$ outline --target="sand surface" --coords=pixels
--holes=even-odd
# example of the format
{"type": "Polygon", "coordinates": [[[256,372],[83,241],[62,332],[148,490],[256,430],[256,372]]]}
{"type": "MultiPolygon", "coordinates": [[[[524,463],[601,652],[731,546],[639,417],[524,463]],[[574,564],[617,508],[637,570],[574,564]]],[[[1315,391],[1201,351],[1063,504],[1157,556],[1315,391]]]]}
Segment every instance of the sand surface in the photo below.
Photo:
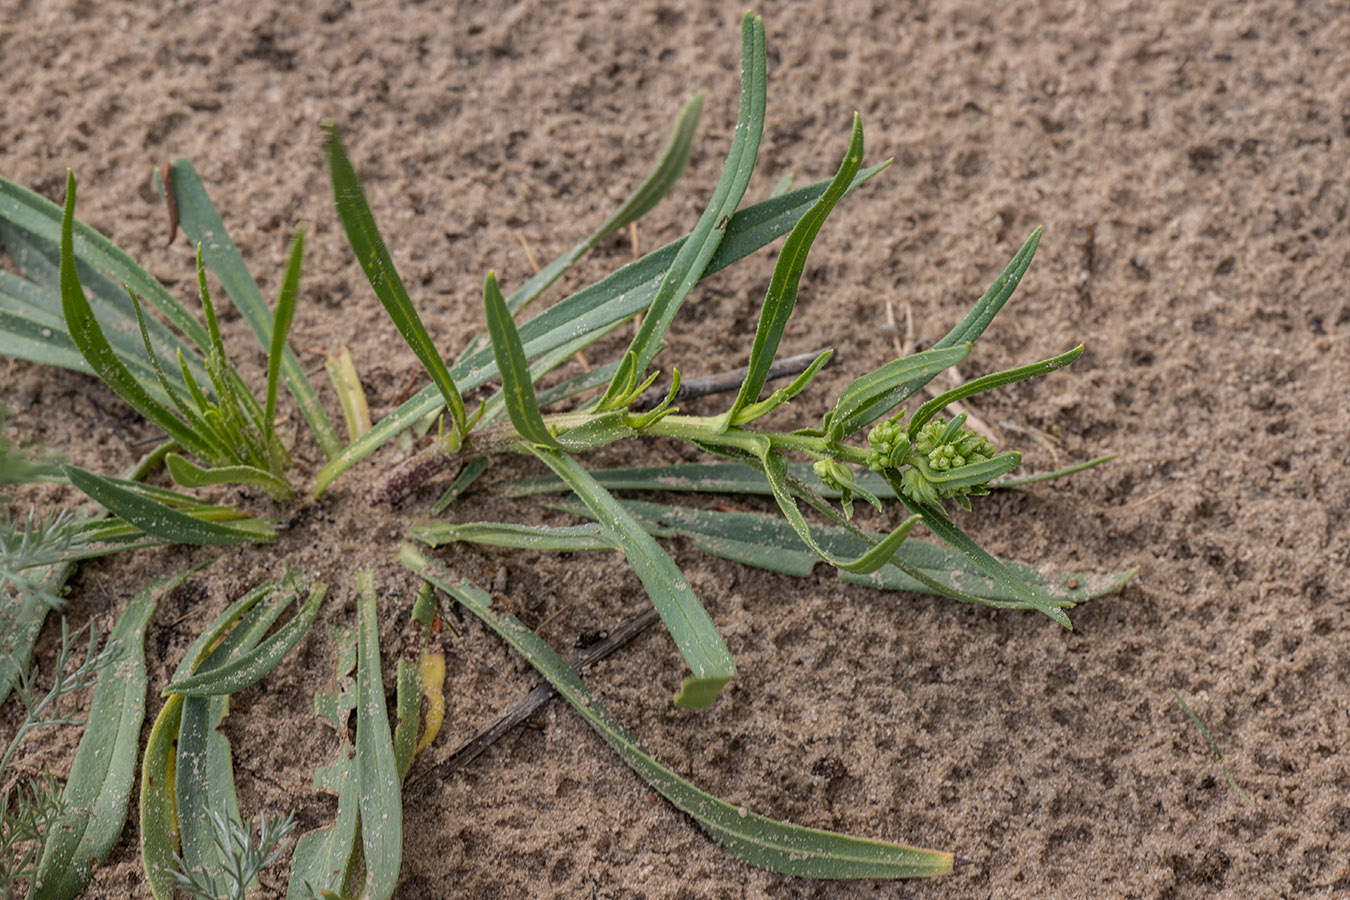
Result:
{"type": "MultiPolygon", "coordinates": [[[[843,3],[767,3],[769,118],[748,202],[764,198],[787,171],[806,184],[834,172],[854,109],[863,115],[869,160],[896,164],[841,205],[814,248],[784,354],[836,346],[840,358],[779,422],[812,423],[850,378],[895,356],[887,304],[920,344],[944,335],[1038,224],[1046,234],[1024,285],[960,370],[969,377],[1088,345],[1083,360],[1053,377],[976,397],[970,407],[1036,471],[1114,450],[1116,462],[1066,481],[987,498],[957,520],[995,553],[1054,570],[1140,570],[1126,590],[1073,611],[1073,632],[1040,616],[842,585],[824,565],[808,580],[773,576],[667,544],[724,632],[741,674],[713,710],[699,715],[670,706],[683,664],[659,628],[591,672],[587,679],[658,758],[722,798],[798,823],[957,852],[975,864],[935,883],[820,883],[762,873],[734,860],[644,786],[570,709],[554,701],[465,770],[405,797],[406,842],[399,895],[407,898],[1350,897],[1350,599],[1350,432],[1349,13],[1338,3],[933,3],[843,3]],[[1171,692],[1178,690],[1207,724],[1254,809],[1243,804],[1171,692]]],[[[518,234],[542,261],[565,251],[604,219],[656,160],[678,108],[698,88],[710,92],[687,176],[637,230],[648,249],[690,229],[720,170],[736,117],[740,9],[716,3],[372,3],[361,0],[191,3],[0,1],[0,173],[59,202],[67,166],[80,178],[79,214],[189,300],[192,251],[181,236],[170,248],[150,169],[180,154],[193,161],[266,296],[274,296],[295,222],[312,223],[294,345],[336,417],[322,356],[349,345],[378,417],[421,372],[356,267],[331,205],[319,123],[338,121],[397,264],[433,336],[452,355],[482,326],[480,283],[490,267],[510,290],[532,271],[518,234]]],[[[330,822],[335,803],[308,786],[337,743],[311,712],[330,665],[329,627],[354,621],[354,568],[375,569],[388,658],[399,650],[416,584],[392,557],[402,533],[446,487],[436,480],[396,511],[369,505],[368,492],[403,453],[391,444],[317,501],[286,511],[294,526],[273,549],[234,549],[162,604],[148,635],[152,686],[162,685],[192,638],[235,595],[289,561],[333,584],[319,624],[286,665],[235,699],[227,724],[244,812],[295,811],[302,831],[330,822]]],[[[463,576],[494,587],[562,650],[635,614],[648,601],[621,559],[463,548],[444,557],[463,576]]],[[[155,432],[99,384],[78,374],[1,360],[0,395],[17,431],[104,473],[125,470],[155,432]]],[[[657,362],[699,375],[743,363],[774,256],[763,252],[695,289],[657,362]]],[[[527,666],[474,621],[449,653],[447,725],[414,777],[537,683],[527,666]]],[[[178,547],[83,566],[67,614],[107,626],[142,583],[208,555],[178,547]]],[[[563,522],[531,501],[503,501],[492,485],[540,470],[506,457],[450,513],[451,518],[563,522]]],[[[144,898],[134,821],[86,896],[144,898]]],[[[632,257],[627,234],[610,239],[547,296],[551,303],[632,257]]],[[[26,746],[19,768],[67,770],[77,731],[42,732],[26,746]]],[[[680,459],[675,446],[653,441],[592,455],[591,465],[680,459]]],[[[249,379],[265,364],[242,320],[229,313],[224,332],[249,379]]],[[[321,454],[308,438],[297,447],[297,481],[311,484],[321,454]]],[[[286,862],[265,875],[266,897],[283,890],[286,862]]]]}

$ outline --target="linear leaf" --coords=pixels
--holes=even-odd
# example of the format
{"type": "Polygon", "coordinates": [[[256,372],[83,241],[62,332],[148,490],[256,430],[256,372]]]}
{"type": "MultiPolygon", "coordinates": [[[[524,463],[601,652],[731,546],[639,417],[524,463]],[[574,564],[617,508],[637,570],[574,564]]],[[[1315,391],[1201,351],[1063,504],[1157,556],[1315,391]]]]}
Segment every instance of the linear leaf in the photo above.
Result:
{"type": "Polygon", "coordinates": [[[336,359],[326,359],[325,368],[338,395],[348,429],[349,439],[356,440],[372,428],[367,400],[348,347],[343,344],[336,359]]]}
{"type": "Polygon", "coordinates": [[[781,510],[802,541],[824,560],[842,571],[857,574],[868,574],[875,571],[887,562],[903,544],[916,520],[912,517],[900,525],[878,543],[856,558],[841,558],[831,553],[817,542],[810,527],[798,507],[791,488],[786,461],[781,453],[766,450],[760,457],[768,483],[781,510]]]}
{"type": "Polygon", "coordinates": [[[292,621],[254,648],[222,665],[170,683],[163,691],[164,695],[176,694],[193,697],[202,697],[224,695],[238,692],[254,684],[271,671],[296,646],[312,624],[327,589],[324,583],[316,583],[311,588],[308,599],[292,621]]]}
{"type": "Polygon", "coordinates": [[[530,303],[605,237],[639,219],[658,204],[679,178],[689,159],[705,95],[699,91],[686,104],[678,116],[674,130],[655,168],[642,183],[606,221],[582,242],[544,267],[514,292],[507,300],[507,305],[513,314],[530,303]]]}
{"type": "Polygon", "coordinates": [[[75,486],[116,515],[147,533],[175,543],[213,545],[266,542],[276,538],[271,528],[260,520],[252,519],[234,524],[208,521],[178,510],[118,484],[116,480],[68,465],[61,469],[75,486]]]}
{"type": "MultiPolygon", "coordinates": [[[[298,293],[304,247],[305,230],[302,224],[293,236],[287,265],[279,292],[272,325],[268,356],[266,395],[263,420],[264,431],[274,467],[280,468],[286,453],[276,441],[275,424],[278,380],[281,374],[287,344],[286,339],[292,324],[298,293]]],[[[335,445],[331,452],[336,453],[338,449],[335,445]]],[[[325,456],[331,455],[325,447],[325,456]]]]}
{"type": "MultiPolygon", "coordinates": [[[[974,342],[984,331],[1018,287],[1034,256],[1043,232],[1042,227],[1037,227],[1000,274],[957,326],[932,346],[929,350],[939,350],[974,342]]],[[[878,404],[852,423],[854,431],[869,424],[922,388],[936,373],[916,377],[910,381],[896,387],[888,403],[878,404]]]]}
{"type": "Polygon", "coordinates": [[[484,302],[487,325],[493,353],[502,381],[502,390],[508,415],[517,432],[523,438],[536,444],[556,449],[560,446],[543,421],[533,386],[528,363],[510,312],[498,286],[494,274],[489,272],[484,283],[484,302]]]}
{"type": "Polygon", "coordinates": [[[374,291],[406,342],[427,370],[449,409],[456,428],[462,437],[466,431],[466,416],[461,395],[442,357],[429,336],[406,291],[381,237],[357,175],[346,154],[336,125],[329,123],[325,125],[327,150],[336,207],[352,248],[374,291]]]}
{"type": "Polygon", "coordinates": [[[556,652],[513,616],[497,616],[486,593],[466,583],[454,584],[444,567],[405,545],[399,557],[409,568],[444,591],[477,616],[527,659],[643,780],[696,822],[735,857],[775,872],[814,878],[905,878],[948,874],[955,859],[949,854],[796,826],[749,812],[702,791],[653,759],[556,652]]]}
{"type": "Polygon", "coordinates": [[[676,705],[691,708],[710,707],[724,686],[735,674],[735,665],[716,627],[679,569],[661,547],[633,520],[632,516],[571,457],[563,453],[529,446],[530,450],[565,480],[610,536],[620,543],[626,558],[643,584],[653,604],[693,674],[685,678],[674,700],[676,705]]]}
{"type": "MultiPolygon", "coordinates": [[[[747,13],[742,20],[742,71],[740,108],[734,136],[722,174],[706,209],[664,276],[661,285],[627,350],[636,356],[636,373],[640,380],[677,311],[702,274],[723,238],[731,216],[739,205],[750,180],[763,129],[766,100],[766,71],[763,21],[752,13],[747,13]]],[[[600,411],[607,409],[622,395],[624,386],[612,381],[597,407],[600,411]]]]}
{"type": "Polygon", "coordinates": [[[141,861],[147,884],[156,900],[173,900],[175,881],[171,873],[176,870],[175,854],[179,845],[179,832],[175,796],[176,743],[181,723],[184,698],[172,695],[163,705],[152,728],[142,758],[139,821],[141,861]]]}
{"type": "Polygon", "coordinates": [[[912,512],[922,516],[924,525],[936,536],[965,556],[980,570],[1023,600],[1032,607],[1042,612],[1064,627],[1071,629],[1072,625],[1066,614],[1042,591],[1022,580],[999,560],[991,555],[977,544],[938,509],[917,503],[901,493],[900,499],[912,512]]]}
{"type": "Polygon", "coordinates": [[[458,474],[450,486],[434,505],[432,511],[432,515],[440,515],[484,473],[489,465],[486,456],[476,456],[471,459],[458,474]]]}
{"type": "Polygon", "coordinates": [[[562,551],[623,550],[622,544],[607,533],[602,525],[596,524],[573,526],[532,526],[510,523],[473,522],[461,524],[439,523],[426,523],[412,526],[409,530],[409,537],[435,547],[454,542],[465,542],[550,552],[562,551]]]}
{"type": "Polygon", "coordinates": [[[786,327],[795,307],[800,280],[810,248],[829,214],[844,194],[859,169],[863,154],[863,132],[860,117],[855,113],[850,144],[836,175],[822,196],[796,223],[780,251],[761,311],[749,358],[746,377],[723,421],[722,430],[744,423],[738,417],[741,412],[759,399],[786,327]]]}
{"type": "Polygon", "coordinates": [[[296,844],[287,891],[287,900],[311,900],[323,890],[330,890],[344,898],[359,893],[356,889],[360,833],[359,803],[360,787],[355,772],[354,749],[348,737],[348,723],[356,702],[353,677],[357,653],[355,628],[333,629],[332,636],[336,658],[329,691],[316,693],[314,699],[315,711],[333,727],[340,742],[336,762],[315,772],[314,791],[327,790],[338,795],[338,807],[334,825],[301,836],[296,844]]]}
{"type": "Polygon", "coordinates": [[[840,395],[832,411],[826,414],[821,428],[834,440],[841,441],[887,413],[912,393],[911,386],[917,383],[921,386],[938,373],[962,361],[971,351],[971,343],[963,343],[952,347],[931,349],[889,362],[851,382],[840,395]]]}
{"type": "Polygon", "coordinates": [[[219,484],[245,484],[264,490],[273,498],[283,502],[293,497],[295,493],[287,482],[267,471],[247,465],[222,466],[207,468],[197,466],[180,455],[171,453],[165,457],[166,467],[176,483],[184,487],[193,488],[219,484]]]}
{"type": "MultiPolygon", "coordinates": [[[[199,349],[204,351],[209,341],[204,328],[184,306],[127,254],[83,222],[75,221],[73,231],[79,238],[75,253],[78,259],[107,274],[119,286],[127,285],[157,308],[199,349]]],[[[63,209],[35,193],[0,177],[0,218],[12,223],[52,246],[59,246],[62,242],[63,209]]]]}
{"type": "MultiPolygon", "coordinates": [[[[199,176],[188,160],[180,157],[169,166],[180,223],[193,244],[201,244],[204,260],[216,276],[263,348],[267,351],[273,343],[274,318],[218,213],[208,196],[199,176]]],[[[341,450],[341,443],[293,351],[283,345],[280,361],[281,377],[314,434],[327,459],[331,459],[341,450]]],[[[290,264],[296,265],[298,279],[298,260],[293,257],[290,264]]]]}
{"type": "Polygon", "coordinates": [[[139,735],[145,712],[147,680],[144,646],[145,627],[155,610],[159,597],[178,586],[189,576],[190,572],[147,586],[135,595],[120,616],[108,638],[120,646],[118,662],[100,674],[83,733],[62,796],[69,809],[48,831],[29,895],[34,900],[72,900],[89,883],[93,865],[103,863],[124,828],[136,766],[139,735]]]}
{"type": "Polygon", "coordinates": [[[355,766],[360,789],[360,809],[362,845],[366,868],[365,893],[374,900],[389,900],[396,886],[402,855],[402,826],[401,783],[395,759],[381,676],[373,574],[368,570],[357,570],[358,605],[358,643],[355,766]]]}
{"type": "Polygon", "coordinates": [[[984,391],[1051,373],[1072,363],[1082,355],[1085,347],[1081,344],[1067,352],[1043,361],[983,376],[941,394],[923,404],[912,417],[908,426],[908,435],[912,439],[927,422],[945,406],[984,391]]]}
{"type": "MultiPolygon", "coordinates": [[[[201,869],[219,875],[226,860],[216,842],[210,816],[212,812],[238,822],[242,820],[235,791],[231,746],[219,727],[228,711],[228,696],[186,696],[183,701],[174,766],[174,798],[181,844],[182,869],[201,869]]],[[[184,659],[200,658],[192,674],[202,675],[227,667],[237,659],[247,657],[290,602],[288,592],[269,592],[262,602],[252,605],[218,643],[199,649],[195,644],[184,659]]],[[[218,631],[223,621],[233,619],[233,609],[227,609],[207,631],[218,631]]]]}
{"type": "MultiPolygon", "coordinates": [[[[706,553],[794,577],[808,577],[820,563],[820,557],[805,547],[789,524],[779,515],[688,508],[626,499],[621,503],[645,529],[658,538],[685,536],[706,553]]],[[[887,565],[867,575],[840,572],[841,580],[882,590],[911,592],[953,597],[999,608],[1028,609],[1033,606],[975,566],[967,557],[946,545],[910,537],[887,565]],[[920,581],[898,567],[902,562],[927,577],[920,581]]],[[[1047,575],[1029,564],[1001,560],[1014,575],[1044,592],[1056,605],[1068,607],[1112,593],[1130,580],[1135,570],[1101,574],[1070,572],[1047,575]]],[[[885,535],[864,532],[863,539],[840,526],[818,525],[812,529],[816,540],[830,552],[842,556],[859,556],[885,535]]],[[[497,530],[511,527],[476,522],[472,525],[447,526],[444,533],[430,532],[428,536],[496,544],[497,530]],[[459,528],[468,530],[462,537],[459,528]]],[[[549,508],[588,517],[585,507],[573,501],[548,503],[549,508]]],[[[575,546],[561,549],[603,549],[583,546],[579,540],[575,546]]]]}
{"type": "MultiPolygon", "coordinates": [[[[625,266],[605,278],[549,307],[518,327],[527,357],[533,360],[565,346],[569,356],[649,306],[667,270],[687,238],[680,238],[625,266]]],[[[739,211],[732,216],[718,249],[700,275],[705,278],[741,260],[787,232],[824,191],[829,182],[819,182],[739,211]]],[[[413,424],[432,413],[445,402],[433,384],[414,395],[352,443],[322,469],[316,479],[315,494],[320,494],[334,479],[413,424]]],[[[451,374],[468,391],[498,376],[490,348],[485,348],[457,362],[451,374]]],[[[889,164],[883,163],[860,172],[849,191],[871,179],[889,164]]]]}
{"type": "Polygon", "coordinates": [[[73,232],[76,185],[73,175],[68,173],[65,212],[62,220],[61,279],[62,307],[69,335],[96,375],[117,394],[183,446],[210,457],[210,445],[172,412],[151,396],[140,380],[134,377],[110,345],[92,311],[76,273],[73,232]]]}

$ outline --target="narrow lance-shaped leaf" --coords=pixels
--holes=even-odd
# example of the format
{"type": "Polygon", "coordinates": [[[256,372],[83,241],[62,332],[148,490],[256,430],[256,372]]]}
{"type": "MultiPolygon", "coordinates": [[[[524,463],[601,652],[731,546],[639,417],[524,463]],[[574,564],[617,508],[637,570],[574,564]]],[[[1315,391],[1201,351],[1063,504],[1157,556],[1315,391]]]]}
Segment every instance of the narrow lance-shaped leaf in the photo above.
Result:
{"type": "Polygon", "coordinates": [[[373,900],[388,900],[395,888],[401,863],[402,831],[401,780],[397,770],[380,671],[380,659],[373,574],[366,569],[357,572],[358,608],[358,646],[355,757],[356,774],[360,787],[360,809],[362,845],[366,868],[365,892],[373,900]]]}
{"type": "Polygon", "coordinates": [[[611,536],[621,544],[625,556],[645,588],[653,604],[693,674],[684,680],[674,700],[676,705],[691,708],[710,707],[724,686],[735,674],[735,665],[716,627],[679,569],[661,547],[643,530],[611,495],[597,484],[573,458],[560,452],[540,449],[531,446],[530,450],[563,478],[611,536]]]}
{"type": "Polygon", "coordinates": [[[765,384],[782,336],[795,307],[800,280],[810,248],[829,214],[844,194],[859,168],[864,152],[861,118],[855,113],[850,144],[836,175],[822,196],[795,225],[780,251],[761,311],[749,358],[747,374],[731,407],[722,419],[721,430],[743,423],[737,416],[748,406],[756,402],[765,384]]]}
{"type": "Polygon", "coordinates": [[[942,407],[987,390],[1051,373],[1070,364],[1082,355],[1085,347],[1081,344],[1068,352],[1040,362],[995,373],[980,377],[939,395],[921,406],[912,417],[908,426],[908,435],[912,441],[919,431],[942,407]]]}
{"type": "Polygon", "coordinates": [[[73,231],[76,185],[73,174],[68,173],[65,212],[62,220],[61,289],[63,310],[71,339],[99,378],[134,408],[185,447],[209,455],[210,447],[171,411],[154,399],[121,361],[107,340],[90,307],[76,272],[73,231]]]}
{"type": "Polygon", "coordinates": [[[264,490],[275,499],[283,502],[293,497],[295,493],[288,483],[267,471],[248,465],[225,466],[205,468],[196,465],[178,454],[169,453],[164,460],[174,482],[184,487],[193,488],[219,484],[244,484],[264,490]]]}
{"type": "MultiPolygon", "coordinates": [[[[961,321],[929,350],[940,350],[974,342],[984,331],[1019,285],[1034,256],[1042,234],[1042,228],[1038,227],[1024,243],[1005,268],[961,321]]],[[[921,389],[937,372],[920,374],[906,382],[895,385],[885,397],[849,419],[842,435],[844,437],[870,424],[921,389]]]]}
{"type": "Polygon", "coordinates": [[[535,299],[551,284],[605,237],[639,219],[654,207],[676,183],[689,159],[704,100],[704,92],[698,92],[688,102],[678,116],[675,128],[655,168],[642,183],[606,221],[582,242],[541,269],[507,299],[507,307],[515,314],[535,299]]]}
{"type": "Polygon", "coordinates": [[[891,481],[902,503],[914,513],[921,516],[924,524],[933,534],[967,557],[975,566],[1034,608],[1044,613],[1062,626],[1072,629],[1072,625],[1066,614],[1046,595],[1020,579],[999,560],[983,549],[950,520],[941,509],[914,502],[900,490],[899,477],[890,469],[882,474],[891,481]]]}
{"type": "MultiPolygon", "coordinates": [[[[109,290],[110,297],[120,301],[121,285],[128,285],[140,296],[147,299],[169,319],[170,323],[184,334],[203,352],[207,345],[207,336],[203,327],[184,306],[127,254],[88,225],[77,220],[72,225],[80,240],[77,256],[79,260],[107,274],[115,280],[116,290],[109,290]]],[[[0,218],[10,222],[50,245],[63,243],[63,210],[39,195],[8,180],[0,179],[0,218]]]]}
{"type": "Polygon", "coordinates": [[[175,543],[217,545],[271,541],[275,536],[270,528],[258,520],[250,520],[233,525],[204,520],[165,505],[143,494],[132,491],[103,476],[72,466],[63,466],[62,470],[75,486],[116,515],[150,534],[175,543]]]}
{"type": "Polygon", "coordinates": [[[493,352],[502,380],[502,388],[508,415],[517,432],[524,439],[546,447],[559,448],[559,444],[543,422],[521,342],[505,300],[500,291],[493,273],[489,272],[484,283],[484,300],[486,320],[493,352]]]}
{"type": "Polygon", "coordinates": [[[409,537],[435,547],[454,542],[465,542],[548,552],[568,551],[623,550],[622,544],[608,533],[603,526],[596,524],[573,526],[533,526],[511,523],[474,522],[461,524],[441,523],[426,523],[409,527],[409,537]]]}
{"type": "Polygon", "coordinates": [[[971,343],[963,343],[952,347],[932,349],[891,361],[851,382],[840,395],[833,409],[824,417],[821,432],[829,435],[832,440],[841,441],[892,410],[913,383],[926,383],[934,375],[964,360],[971,351],[971,343]]]}
{"type": "Polygon", "coordinates": [[[760,458],[763,465],[763,470],[776,501],[790,524],[804,543],[824,560],[842,571],[858,574],[867,574],[881,567],[893,556],[906,539],[917,519],[911,516],[876,545],[855,559],[845,559],[835,556],[819,544],[812,535],[811,529],[798,507],[789,483],[786,461],[782,454],[768,449],[765,441],[760,458]]]}
{"type": "Polygon", "coordinates": [[[309,598],[292,621],[254,648],[222,665],[170,683],[162,692],[166,695],[177,694],[196,697],[224,695],[238,692],[254,684],[271,671],[296,646],[312,624],[327,589],[324,583],[316,583],[311,588],[309,598]]]}
{"type": "MultiPolygon", "coordinates": [[[[639,378],[646,370],[677,311],[702,274],[724,236],[726,228],[748,185],[758,151],[765,116],[766,76],[763,21],[751,13],[746,13],[742,23],[742,80],[740,110],[733,140],[722,175],[702,216],[670,266],[650,307],[628,349],[636,358],[636,372],[639,378]]],[[[596,408],[602,411],[612,408],[622,397],[623,385],[613,380],[596,408]]]]}
{"type": "Polygon", "coordinates": [[[450,410],[455,427],[461,438],[466,434],[466,415],[461,395],[442,357],[431,340],[407,293],[381,237],[357,175],[347,156],[335,124],[326,123],[328,157],[336,207],[353,250],[374,291],[406,342],[427,370],[450,410]]]}
{"type": "Polygon", "coordinates": [[[644,781],[692,818],[730,853],[747,862],[779,873],[815,878],[905,878],[948,874],[954,866],[953,855],[792,825],[732,805],[695,787],[652,758],[555,651],[512,616],[499,616],[492,610],[490,596],[471,585],[453,583],[443,566],[405,545],[399,556],[406,566],[444,591],[477,616],[526,658],[644,781]]]}
{"type": "MultiPolygon", "coordinates": [[[[698,549],[716,556],[795,577],[808,577],[817,569],[821,558],[805,546],[789,523],[777,515],[697,509],[624,499],[621,503],[649,533],[661,538],[681,536],[690,538],[698,549]]],[[[882,590],[927,593],[1000,608],[1035,608],[979,569],[951,546],[910,537],[886,565],[870,574],[839,573],[841,580],[882,590]]],[[[493,523],[437,524],[411,528],[410,536],[434,546],[457,540],[500,546],[518,546],[542,550],[614,550],[598,537],[598,524],[591,533],[577,526],[530,530],[525,526],[493,523]]],[[[1016,577],[1046,594],[1056,605],[1068,607],[1114,592],[1130,580],[1136,570],[1099,574],[1076,572],[1044,574],[1032,566],[1008,560],[1000,560],[1016,577]]],[[[812,535],[828,552],[845,557],[861,555],[885,537],[871,532],[857,533],[842,525],[814,525],[812,535]]],[[[546,507],[576,515],[590,516],[583,505],[569,501],[548,503],[546,507]]]]}
{"type": "Polygon", "coordinates": [[[92,866],[103,862],[121,834],[125,823],[136,766],[140,729],[144,719],[147,682],[144,642],[145,628],[160,598],[180,584],[201,566],[186,573],[148,586],[137,593],[120,616],[108,638],[120,647],[118,663],[100,673],[84,731],[61,796],[68,810],[47,832],[40,862],[33,878],[29,896],[35,900],[70,900],[84,890],[92,874],[92,866]]]}
{"type": "MultiPolygon", "coordinates": [[[[534,361],[559,348],[566,348],[569,357],[635,314],[648,307],[674,257],[688,238],[680,238],[650,253],[583,290],[549,307],[518,327],[527,356],[534,361]]],[[[725,237],[700,276],[706,277],[729,266],[789,231],[795,222],[825,190],[827,183],[821,181],[734,213],[725,230],[725,237]]],[[[435,385],[428,385],[397,408],[328,463],[317,476],[314,491],[317,496],[341,474],[445,403],[435,385]]],[[[465,356],[451,372],[466,391],[485,383],[498,375],[489,347],[465,356]]],[[[856,188],[887,167],[887,162],[860,172],[850,189],[856,188]]]]}
{"type": "MultiPolygon", "coordinates": [[[[216,841],[211,814],[223,815],[227,820],[242,821],[235,789],[232,754],[229,741],[219,728],[228,710],[228,696],[184,697],[177,743],[174,782],[175,805],[180,833],[182,869],[202,871],[220,877],[227,861],[216,841]]],[[[195,669],[195,674],[204,674],[224,667],[250,653],[289,604],[289,592],[272,593],[247,611],[216,645],[205,647],[205,655],[195,669]]]]}
{"type": "Polygon", "coordinates": [[[352,358],[349,349],[343,344],[336,359],[325,360],[325,368],[338,395],[348,429],[349,438],[354,441],[370,430],[372,426],[367,400],[352,358]]]}
{"type": "Polygon", "coordinates": [[[297,300],[304,248],[305,230],[303,226],[298,227],[292,239],[288,262],[283,278],[275,310],[268,356],[267,382],[263,424],[274,471],[285,467],[285,451],[281,448],[275,433],[275,426],[277,399],[277,388],[287,348],[286,339],[292,324],[297,300]]]}
{"type": "Polygon", "coordinates": [[[348,723],[356,702],[352,674],[356,664],[356,628],[337,628],[331,634],[336,657],[330,691],[315,693],[314,710],[332,726],[340,742],[336,762],[315,772],[314,790],[326,790],[339,795],[336,819],[331,826],[300,836],[293,853],[291,874],[287,889],[287,900],[311,900],[323,890],[331,890],[342,898],[358,894],[359,832],[359,803],[360,787],[355,772],[354,749],[348,736],[348,723]]]}
{"type": "MultiPolygon", "coordinates": [[[[277,329],[274,318],[218,213],[208,196],[198,174],[185,158],[177,158],[169,169],[180,223],[192,242],[202,245],[204,259],[224,287],[262,347],[270,349],[277,329]]],[[[341,444],[298,359],[290,348],[282,345],[280,359],[280,376],[314,434],[327,459],[331,460],[341,451],[341,444]]],[[[293,246],[292,263],[298,265],[293,246]]]]}
{"type": "Polygon", "coordinates": [[[180,727],[184,697],[173,696],[167,699],[153,726],[142,757],[141,790],[139,805],[139,827],[142,868],[147,884],[156,900],[173,900],[175,881],[172,876],[177,864],[175,858],[180,838],[175,797],[176,743],[180,727]]]}

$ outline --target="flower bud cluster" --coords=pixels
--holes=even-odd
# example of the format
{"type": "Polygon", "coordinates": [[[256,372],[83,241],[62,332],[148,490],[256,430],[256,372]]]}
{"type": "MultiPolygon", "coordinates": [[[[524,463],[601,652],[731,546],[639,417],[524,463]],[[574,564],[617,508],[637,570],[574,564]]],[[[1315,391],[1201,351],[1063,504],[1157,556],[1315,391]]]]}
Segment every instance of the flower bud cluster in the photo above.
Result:
{"type": "Polygon", "coordinates": [[[899,423],[905,413],[902,409],[898,414],[873,427],[867,437],[869,448],[866,463],[869,469],[876,472],[902,465],[904,458],[910,451],[910,444],[905,435],[905,428],[899,423]]]}
{"type": "Polygon", "coordinates": [[[996,450],[991,440],[971,429],[959,426],[955,435],[948,435],[949,427],[943,418],[937,417],[921,429],[913,445],[914,451],[925,455],[931,468],[938,472],[946,472],[969,464],[986,461],[995,455],[996,450]]]}

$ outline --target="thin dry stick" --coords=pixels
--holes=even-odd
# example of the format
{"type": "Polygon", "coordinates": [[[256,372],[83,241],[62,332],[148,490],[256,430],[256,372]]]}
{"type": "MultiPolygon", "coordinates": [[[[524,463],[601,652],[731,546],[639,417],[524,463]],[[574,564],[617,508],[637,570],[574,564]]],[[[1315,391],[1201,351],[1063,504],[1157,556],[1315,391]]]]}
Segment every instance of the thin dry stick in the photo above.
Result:
{"type": "MultiPolygon", "coordinates": [[[[465,767],[484,752],[494,743],[525,720],[556,693],[550,683],[544,682],[535,687],[524,699],[486,725],[447,757],[408,782],[409,788],[429,780],[433,775],[444,778],[465,767]]],[[[658,620],[658,615],[654,607],[648,607],[643,612],[624,623],[604,640],[592,646],[574,658],[571,664],[574,669],[584,669],[622,648],[658,620]]]]}
{"type": "Polygon", "coordinates": [[[523,232],[516,231],[516,236],[521,244],[532,268],[535,275],[540,271],[540,267],[534,254],[523,232]]]}
{"type": "MultiPolygon", "coordinates": [[[[731,371],[690,379],[682,382],[675,401],[686,400],[717,393],[738,389],[744,381],[749,367],[742,367],[731,371]]],[[[770,367],[768,379],[773,380],[802,373],[824,350],[818,350],[775,361],[770,367]]],[[[653,408],[665,398],[668,389],[653,387],[640,395],[633,407],[636,411],[645,411],[653,408]]],[[[838,356],[837,352],[827,364],[836,362],[838,356]]]]}

